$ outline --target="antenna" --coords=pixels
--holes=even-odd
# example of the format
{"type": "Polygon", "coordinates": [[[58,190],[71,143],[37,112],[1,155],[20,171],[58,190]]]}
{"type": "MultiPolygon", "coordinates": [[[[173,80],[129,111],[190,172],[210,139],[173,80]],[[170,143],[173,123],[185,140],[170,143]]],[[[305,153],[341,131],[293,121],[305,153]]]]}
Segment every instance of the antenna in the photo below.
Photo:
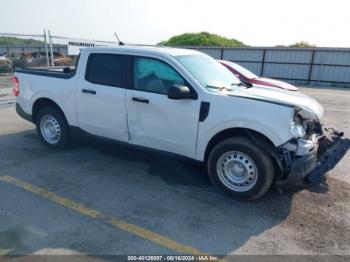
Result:
{"type": "Polygon", "coordinates": [[[126,45],[121,41],[120,41],[115,31],[114,33],[115,37],[117,38],[118,44],[119,45],[126,45]]]}

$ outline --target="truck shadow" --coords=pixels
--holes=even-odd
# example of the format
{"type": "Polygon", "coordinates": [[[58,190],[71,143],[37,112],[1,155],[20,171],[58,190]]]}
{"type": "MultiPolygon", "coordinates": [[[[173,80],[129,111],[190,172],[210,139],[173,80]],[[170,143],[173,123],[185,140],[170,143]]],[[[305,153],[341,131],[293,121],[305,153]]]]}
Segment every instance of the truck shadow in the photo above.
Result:
{"type": "MultiPolygon", "coordinates": [[[[165,182],[171,185],[176,185],[191,186],[205,188],[215,191],[208,176],[207,171],[205,166],[190,159],[168,153],[136,146],[132,146],[117,142],[109,143],[97,140],[80,139],[73,145],[77,148],[91,148],[102,154],[108,155],[126,161],[130,161],[143,162],[149,164],[148,174],[157,176],[165,182]],[[132,160],[130,157],[132,154],[132,160]]],[[[341,137],[337,143],[327,150],[327,154],[322,155],[323,162],[318,164],[316,168],[306,177],[294,176],[296,177],[290,177],[278,186],[272,186],[270,191],[277,194],[293,194],[303,190],[308,190],[315,192],[323,193],[328,191],[326,180],[326,175],[343,159],[350,147],[350,139],[341,137]]]]}
{"type": "MultiPolygon", "coordinates": [[[[204,167],[172,155],[122,144],[91,140],[81,140],[70,149],[62,152],[54,152],[41,145],[33,130],[24,132],[0,136],[0,167],[4,175],[13,176],[36,185],[113,216],[119,217],[143,227],[212,254],[226,254],[238,251],[254,237],[260,236],[288,220],[292,213],[296,195],[302,192],[316,192],[322,195],[331,189],[325,175],[332,167],[320,176],[319,180],[307,185],[295,182],[286,184],[282,194],[272,188],[265,197],[253,202],[234,200],[222,195],[213,188],[204,167]],[[43,167],[43,161],[49,165],[43,167]]],[[[144,248],[133,238],[120,239],[121,232],[102,222],[71,215],[71,210],[58,207],[55,203],[51,206],[55,211],[51,213],[42,210],[40,199],[33,203],[32,198],[8,196],[5,189],[2,194],[7,203],[0,202],[3,207],[0,211],[0,249],[12,250],[8,255],[21,255],[30,254],[47,248],[74,250],[82,254],[97,255],[129,254],[132,249],[134,254],[159,253],[175,253],[160,247],[144,248]],[[29,224],[45,233],[34,236],[24,228],[29,224]],[[36,209],[20,208],[23,206],[32,206],[36,209]],[[102,248],[107,242],[116,243],[102,248]],[[56,225],[52,225],[49,221],[55,221],[56,225]],[[59,221],[56,216],[62,216],[59,221]]],[[[271,239],[260,248],[278,247],[278,239],[271,239]]],[[[103,257],[103,259],[114,260],[114,257],[103,257]]],[[[338,161],[346,154],[348,147],[338,161]]],[[[148,247],[149,243],[144,242],[144,246],[148,247]]],[[[4,186],[0,181],[0,189],[4,186]]]]}

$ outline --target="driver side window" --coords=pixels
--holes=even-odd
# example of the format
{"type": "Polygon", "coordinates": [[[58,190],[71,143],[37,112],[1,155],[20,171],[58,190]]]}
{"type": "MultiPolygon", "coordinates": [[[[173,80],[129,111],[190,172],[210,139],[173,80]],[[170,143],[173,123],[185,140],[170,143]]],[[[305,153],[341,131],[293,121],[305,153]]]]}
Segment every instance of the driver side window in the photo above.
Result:
{"type": "Polygon", "coordinates": [[[148,58],[134,58],[134,88],[137,90],[148,92],[163,94],[167,94],[170,87],[174,85],[184,85],[185,81],[174,69],[167,64],[163,62],[156,59],[148,58]]]}

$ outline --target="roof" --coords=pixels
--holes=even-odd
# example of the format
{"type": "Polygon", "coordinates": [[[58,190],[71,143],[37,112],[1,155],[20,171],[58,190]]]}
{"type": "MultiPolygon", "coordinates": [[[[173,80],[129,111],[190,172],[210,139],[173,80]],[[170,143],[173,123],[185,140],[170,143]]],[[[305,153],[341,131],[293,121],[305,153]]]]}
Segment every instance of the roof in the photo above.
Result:
{"type": "Polygon", "coordinates": [[[126,53],[128,52],[135,53],[141,53],[160,54],[166,54],[172,56],[191,55],[200,53],[200,52],[193,50],[189,49],[175,48],[169,47],[147,46],[125,45],[123,46],[99,46],[91,48],[85,48],[82,50],[91,51],[112,51],[119,50],[126,53]]]}

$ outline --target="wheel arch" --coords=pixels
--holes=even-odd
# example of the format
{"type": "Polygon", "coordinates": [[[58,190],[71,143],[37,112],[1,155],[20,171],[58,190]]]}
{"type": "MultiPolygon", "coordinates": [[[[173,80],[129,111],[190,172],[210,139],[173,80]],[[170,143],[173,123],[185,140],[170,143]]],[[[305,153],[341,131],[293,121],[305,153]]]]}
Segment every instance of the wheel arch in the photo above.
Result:
{"type": "Polygon", "coordinates": [[[43,108],[47,107],[51,107],[55,109],[61,113],[67,124],[68,124],[68,122],[66,117],[63,111],[59,105],[56,102],[49,98],[45,97],[40,97],[42,98],[38,98],[34,103],[32,109],[32,113],[33,121],[36,122],[36,117],[39,111],[43,108]]]}
{"type": "Polygon", "coordinates": [[[271,156],[274,162],[277,177],[282,176],[283,172],[283,167],[278,150],[270,139],[265,135],[257,131],[247,128],[238,127],[232,128],[225,129],[219,132],[212,137],[209,141],[206,147],[204,155],[204,162],[207,163],[208,158],[211,151],[218,143],[228,138],[235,136],[243,136],[248,138],[254,143],[266,152],[271,156]]]}

